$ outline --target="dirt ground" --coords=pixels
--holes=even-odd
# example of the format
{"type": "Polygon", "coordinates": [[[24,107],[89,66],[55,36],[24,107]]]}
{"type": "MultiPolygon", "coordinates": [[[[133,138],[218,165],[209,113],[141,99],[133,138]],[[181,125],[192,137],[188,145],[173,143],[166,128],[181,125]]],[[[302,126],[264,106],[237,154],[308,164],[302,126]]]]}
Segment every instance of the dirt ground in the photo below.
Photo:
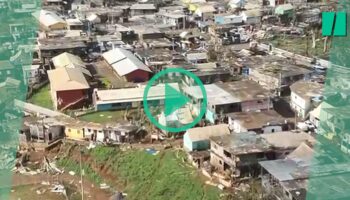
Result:
{"type": "MultiPolygon", "coordinates": [[[[37,188],[43,187],[42,183],[45,182],[50,184],[46,190],[48,190],[56,183],[67,185],[69,185],[69,189],[74,188],[74,192],[79,193],[74,196],[81,196],[81,185],[80,178],[79,174],[71,175],[67,172],[65,172],[62,174],[54,175],[43,172],[35,175],[26,175],[18,173],[14,173],[12,177],[12,184],[8,185],[0,182],[0,188],[11,187],[13,191],[20,190],[20,194],[15,193],[11,194],[11,199],[17,199],[26,200],[20,196],[26,194],[25,196],[32,194],[34,198],[27,198],[30,200],[39,199],[52,200],[49,198],[41,198],[47,196],[56,196],[50,194],[50,191],[46,191],[45,194],[38,195],[36,192],[37,188]]],[[[113,195],[112,192],[106,190],[100,189],[100,186],[93,183],[84,177],[83,179],[84,199],[89,200],[101,200],[107,200],[113,195]]],[[[46,156],[52,161],[56,155],[57,156],[60,151],[59,145],[58,147],[52,149],[50,152],[38,151],[33,151],[29,152],[29,160],[26,165],[28,167],[33,170],[38,169],[41,167],[44,156],[46,156]]],[[[56,195],[57,199],[53,200],[60,200],[59,196],[56,195]]]]}
{"type": "MultiPolygon", "coordinates": [[[[14,173],[12,177],[12,184],[10,185],[4,183],[0,183],[0,188],[4,188],[11,187],[12,192],[10,200],[16,200],[20,199],[23,200],[27,199],[31,200],[35,199],[42,200],[60,200],[63,195],[53,194],[50,190],[55,183],[64,184],[66,187],[67,183],[71,188],[74,188],[74,198],[70,199],[80,199],[81,193],[80,174],[70,175],[68,171],[66,171],[62,174],[54,175],[43,172],[35,175],[26,175],[18,173],[14,173]],[[40,191],[46,190],[44,194],[37,194],[38,189],[40,191]],[[43,185],[43,183],[48,183],[51,185],[43,185]]],[[[118,181],[118,177],[115,177],[110,168],[98,165],[94,165],[92,158],[83,156],[81,161],[84,163],[91,163],[92,169],[100,174],[106,182],[113,183],[110,190],[106,190],[100,189],[100,186],[92,182],[85,177],[83,180],[84,195],[84,199],[89,200],[108,200],[113,195],[113,191],[123,191],[126,183],[118,181]]],[[[75,149],[68,150],[63,148],[59,145],[58,145],[47,152],[41,151],[29,151],[29,160],[26,164],[26,166],[33,170],[39,169],[41,168],[44,156],[46,156],[51,161],[55,159],[55,157],[60,157],[69,152],[69,156],[74,160],[79,160],[79,151],[75,149]]],[[[157,141],[153,143],[144,144],[140,143],[136,144],[127,144],[119,146],[122,148],[129,149],[129,148],[136,149],[154,148],[159,150],[163,149],[167,145],[174,147],[180,147],[182,143],[182,140],[168,140],[163,142],[157,141]]]]}
{"type": "MultiPolygon", "coordinates": [[[[14,174],[13,176],[13,180],[12,187],[15,188],[20,186],[37,185],[41,185],[42,182],[47,182],[51,184],[55,182],[62,183],[68,183],[78,189],[78,191],[81,195],[80,191],[81,187],[80,186],[80,177],[76,175],[73,176],[68,174],[69,173],[65,173],[57,176],[53,176],[48,174],[28,175],[14,174]]],[[[109,191],[103,190],[99,188],[100,187],[90,182],[89,180],[83,179],[84,196],[85,198],[83,199],[98,200],[108,200],[112,195],[109,191]]],[[[12,194],[12,196],[14,195],[16,194],[12,194]]],[[[35,191],[32,192],[35,193],[35,191]]],[[[46,192],[49,193],[51,192],[46,192]]],[[[32,200],[34,199],[29,199],[32,200]]]]}

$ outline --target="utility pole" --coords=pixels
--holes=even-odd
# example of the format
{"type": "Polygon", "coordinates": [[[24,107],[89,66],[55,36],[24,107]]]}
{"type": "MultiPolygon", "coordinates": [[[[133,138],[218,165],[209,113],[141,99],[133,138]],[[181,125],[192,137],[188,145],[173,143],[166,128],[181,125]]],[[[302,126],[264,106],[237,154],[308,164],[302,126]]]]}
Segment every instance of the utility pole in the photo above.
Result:
{"type": "Polygon", "coordinates": [[[81,185],[81,200],[84,200],[84,194],[83,179],[83,172],[84,174],[82,167],[82,153],[81,146],[79,143],[80,158],[80,172],[81,178],[80,176],[81,181],[80,179],[81,185]]]}
{"type": "Polygon", "coordinates": [[[295,109],[294,114],[295,112],[294,117],[294,130],[297,130],[297,112],[295,109]]]}

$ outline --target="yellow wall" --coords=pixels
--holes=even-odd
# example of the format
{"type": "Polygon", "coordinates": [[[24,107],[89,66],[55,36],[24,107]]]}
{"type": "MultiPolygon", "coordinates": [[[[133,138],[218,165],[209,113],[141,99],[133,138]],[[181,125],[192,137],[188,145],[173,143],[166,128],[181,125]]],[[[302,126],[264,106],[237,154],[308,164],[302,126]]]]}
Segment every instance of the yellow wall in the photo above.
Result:
{"type": "Polygon", "coordinates": [[[66,126],[65,130],[65,134],[67,138],[72,139],[79,140],[83,140],[84,138],[84,132],[82,128],[78,128],[66,126]]]}
{"type": "Polygon", "coordinates": [[[195,4],[189,4],[188,7],[189,10],[193,12],[195,12],[198,8],[199,7],[195,4]]]}

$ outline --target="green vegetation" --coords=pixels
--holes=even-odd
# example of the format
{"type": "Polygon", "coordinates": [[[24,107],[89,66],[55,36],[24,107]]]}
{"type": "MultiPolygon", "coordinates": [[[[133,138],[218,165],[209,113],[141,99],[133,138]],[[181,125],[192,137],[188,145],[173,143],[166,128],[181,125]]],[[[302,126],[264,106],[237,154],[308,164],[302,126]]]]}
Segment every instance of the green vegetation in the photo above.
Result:
{"type": "Polygon", "coordinates": [[[126,182],[126,191],[130,200],[137,199],[152,199],[156,200],[171,199],[189,199],[193,200],[200,199],[219,199],[219,193],[217,189],[212,187],[203,185],[196,171],[183,162],[185,155],[182,151],[169,150],[161,152],[157,155],[151,155],[142,150],[138,150],[125,152],[117,151],[110,147],[98,147],[90,151],[92,155],[95,157],[99,163],[111,163],[111,167],[118,178],[126,182]]]}
{"type": "Polygon", "coordinates": [[[46,85],[34,93],[33,94],[28,100],[28,102],[36,105],[44,107],[49,109],[53,109],[53,104],[50,93],[50,89],[49,85],[46,85]]]}
{"type": "MultiPolygon", "coordinates": [[[[151,155],[142,150],[138,150],[122,151],[113,147],[98,146],[96,148],[86,151],[85,155],[89,154],[92,163],[104,168],[104,172],[108,167],[109,175],[109,179],[113,181],[112,185],[124,185],[129,200],[137,200],[141,199],[146,200],[150,199],[155,200],[181,200],[185,199],[198,200],[215,200],[219,199],[220,192],[217,188],[210,186],[204,184],[200,176],[196,170],[183,161],[185,154],[183,151],[168,150],[163,151],[156,155],[151,155]]],[[[58,163],[68,166],[73,164],[72,170],[78,173],[77,162],[68,161],[67,159],[63,159],[58,163]]],[[[86,176],[98,182],[102,180],[98,177],[95,172],[85,168],[86,176]]],[[[88,166],[88,162],[84,166],[88,166]]]]}
{"type": "MultiPolygon", "coordinates": [[[[320,38],[316,41],[316,47],[312,49],[312,39],[310,35],[308,39],[306,38],[308,37],[290,37],[286,36],[285,38],[282,36],[277,36],[273,38],[266,41],[264,42],[269,43],[270,43],[275,47],[282,49],[302,55],[311,57],[315,56],[323,59],[327,59],[329,55],[327,54],[330,52],[323,52],[324,44],[324,40],[320,38]]],[[[328,42],[328,50],[330,46],[331,42],[328,42]]]]}
{"type": "Polygon", "coordinates": [[[110,80],[109,79],[104,77],[105,78],[101,78],[100,80],[103,86],[103,88],[109,89],[110,87],[111,89],[112,84],[110,80]]]}
{"type": "MultiPolygon", "coordinates": [[[[72,160],[67,158],[63,158],[58,161],[58,165],[62,167],[67,171],[73,171],[77,174],[80,175],[80,163],[74,160],[72,160]]],[[[82,169],[84,173],[85,176],[91,181],[98,184],[101,183],[102,183],[102,179],[97,172],[96,172],[87,164],[83,162],[82,165],[82,169]]]]}

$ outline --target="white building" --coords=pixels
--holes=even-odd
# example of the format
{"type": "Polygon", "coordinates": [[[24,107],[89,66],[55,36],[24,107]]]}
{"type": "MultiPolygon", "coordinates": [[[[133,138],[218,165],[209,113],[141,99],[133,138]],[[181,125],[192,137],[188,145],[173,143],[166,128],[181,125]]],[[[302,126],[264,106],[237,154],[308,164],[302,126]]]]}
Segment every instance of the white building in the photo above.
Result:
{"type": "MultiPolygon", "coordinates": [[[[143,101],[145,86],[138,86],[140,87],[105,90],[101,90],[95,89],[92,96],[94,105],[96,110],[101,111],[110,110],[114,110],[132,108],[136,108],[143,105],[143,101]]],[[[165,84],[157,84],[159,85],[152,86],[149,90],[147,97],[148,102],[149,106],[157,106],[164,105],[165,95],[165,84]]],[[[169,83],[169,85],[179,91],[179,85],[176,83],[169,83]]]]}
{"type": "Polygon", "coordinates": [[[316,82],[304,81],[298,81],[290,86],[291,92],[291,102],[290,102],[292,109],[296,112],[298,116],[302,118],[306,118],[310,110],[314,108],[312,103],[314,98],[319,98],[322,94],[323,89],[323,85],[320,84],[316,82]]]}

